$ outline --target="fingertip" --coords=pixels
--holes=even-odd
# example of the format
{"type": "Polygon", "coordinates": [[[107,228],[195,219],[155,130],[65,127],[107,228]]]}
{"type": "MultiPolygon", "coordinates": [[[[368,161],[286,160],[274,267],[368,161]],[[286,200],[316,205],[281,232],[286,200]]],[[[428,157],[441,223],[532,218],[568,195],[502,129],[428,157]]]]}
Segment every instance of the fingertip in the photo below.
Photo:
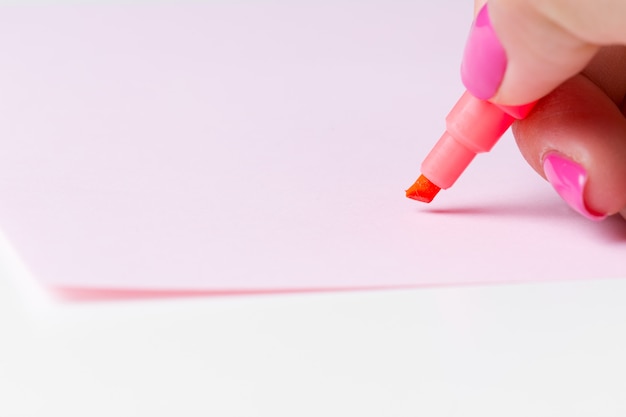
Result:
{"type": "Polygon", "coordinates": [[[549,181],[557,192],[573,209],[587,217],[595,220],[623,211],[626,205],[626,121],[616,105],[594,84],[585,77],[577,76],[565,83],[541,101],[527,119],[516,122],[514,126],[514,135],[523,156],[538,173],[549,181]]]}
{"type": "Polygon", "coordinates": [[[546,95],[565,80],[581,71],[592,58],[597,50],[597,46],[583,41],[566,30],[533,6],[536,2],[504,0],[492,0],[488,2],[475,0],[475,7],[479,7],[468,37],[461,67],[461,78],[468,91],[479,98],[506,105],[520,105],[532,102],[546,95]]]}
{"type": "Polygon", "coordinates": [[[597,221],[602,220],[606,217],[606,214],[592,210],[587,202],[586,192],[589,175],[587,171],[582,165],[555,151],[551,151],[543,157],[543,161],[542,166],[545,177],[562,199],[574,210],[583,216],[591,220],[597,221]]]}

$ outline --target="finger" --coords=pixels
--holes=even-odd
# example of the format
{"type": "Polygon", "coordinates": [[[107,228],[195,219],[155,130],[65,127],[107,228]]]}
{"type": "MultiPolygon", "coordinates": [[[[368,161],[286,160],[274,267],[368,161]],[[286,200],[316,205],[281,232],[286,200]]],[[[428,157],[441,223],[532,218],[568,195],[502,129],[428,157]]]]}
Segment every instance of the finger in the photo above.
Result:
{"type": "Polygon", "coordinates": [[[600,88],[617,106],[621,107],[626,93],[626,47],[619,45],[617,46],[603,47],[596,54],[593,59],[581,73],[586,76],[600,88]]]}
{"type": "MultiPolygon", "coordinates": [[[[471,30],[464,56],[462,68],[462,78],[468,90],[478,97],[502,104],[517,105],[532,102],[546,95],[564,81],[583,70],[598,50],[601,45],[626,44],[626,33],[623,29],[623,22],[626,17],[626,2],[619,0],[491,0],[478,13],[471,30]]],[[[480,5],[480,0],[474,3],[480,5]]]]}
{"type": "Polygon", "coordinates": [[[480,10],[487,2],[487,0],[475,0],[474,3],[474,16],[476,16],[480,10]]]}
{"type": "Polygon", "coordinates": [[[626,209],[626,124],[626,120],[618,107],[603,90],[584,75],[577,75],[564,83],[538,103],[527,119],[515,123],[513,131],[522,154],[534,169],[553,184],[559,193],[574,209],[591,218],[614,214],[626,209]]]}

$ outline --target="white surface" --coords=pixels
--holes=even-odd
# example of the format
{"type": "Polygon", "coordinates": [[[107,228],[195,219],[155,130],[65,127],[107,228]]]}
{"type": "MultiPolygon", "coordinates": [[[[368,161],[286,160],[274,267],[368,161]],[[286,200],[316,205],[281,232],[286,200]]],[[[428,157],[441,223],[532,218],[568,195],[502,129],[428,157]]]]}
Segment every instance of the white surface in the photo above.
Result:
{"type": "Polygon", "coordinates": [[[588,416],[625,416],[626,339],[624,335],[626,280],[608,280],[377,292],[185,299],[65,304],[53,301],[24,284],[30,281],[5,247],[0,252],[0,416],[8,416],[368,416],[588,416]]]}

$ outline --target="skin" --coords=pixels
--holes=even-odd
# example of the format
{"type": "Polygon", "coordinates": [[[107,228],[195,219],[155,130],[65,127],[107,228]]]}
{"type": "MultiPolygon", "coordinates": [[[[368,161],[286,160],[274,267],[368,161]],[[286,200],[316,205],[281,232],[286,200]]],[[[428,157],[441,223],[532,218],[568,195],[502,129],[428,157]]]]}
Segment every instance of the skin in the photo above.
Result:
{"type": "MultiPolygon", "coordinates": [[[[541,99],[529,117],[514,124],[513,132],[521,152],[530,165],[545,178],[542,166],[543,158],[549,152],[556,151],[578,163],[587,170],[589,177],[584,196],[588,208],[596,212],[612,215],[618,213],[626,218],[626,49],[626,0],[489,0],[489,11],[492,24],[506,52],[508,61],[504,79],[492,101],[500,104],[517,105],[541,99]]],[[[486,1],[479,0],[475,2],[475,13],[486,1]]]]}

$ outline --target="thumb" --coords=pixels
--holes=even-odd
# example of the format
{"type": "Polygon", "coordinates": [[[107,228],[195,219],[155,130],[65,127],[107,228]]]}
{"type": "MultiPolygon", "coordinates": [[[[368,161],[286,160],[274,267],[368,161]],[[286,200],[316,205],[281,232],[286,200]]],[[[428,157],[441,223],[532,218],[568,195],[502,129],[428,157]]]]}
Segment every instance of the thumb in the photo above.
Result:
{"type": "Polygon", "coordinates": [[[461,72],[463,83],[472,94],[479,98],[507,105],[518,105],[532,102],[546,95],[572,76],[582,71],[602,45],[626,43],[626,33],[623,29],[623,23],[626,16],[626,2],[619,0],[535,0],[491,0],[478,10],[467,41],[461,72]]]}

